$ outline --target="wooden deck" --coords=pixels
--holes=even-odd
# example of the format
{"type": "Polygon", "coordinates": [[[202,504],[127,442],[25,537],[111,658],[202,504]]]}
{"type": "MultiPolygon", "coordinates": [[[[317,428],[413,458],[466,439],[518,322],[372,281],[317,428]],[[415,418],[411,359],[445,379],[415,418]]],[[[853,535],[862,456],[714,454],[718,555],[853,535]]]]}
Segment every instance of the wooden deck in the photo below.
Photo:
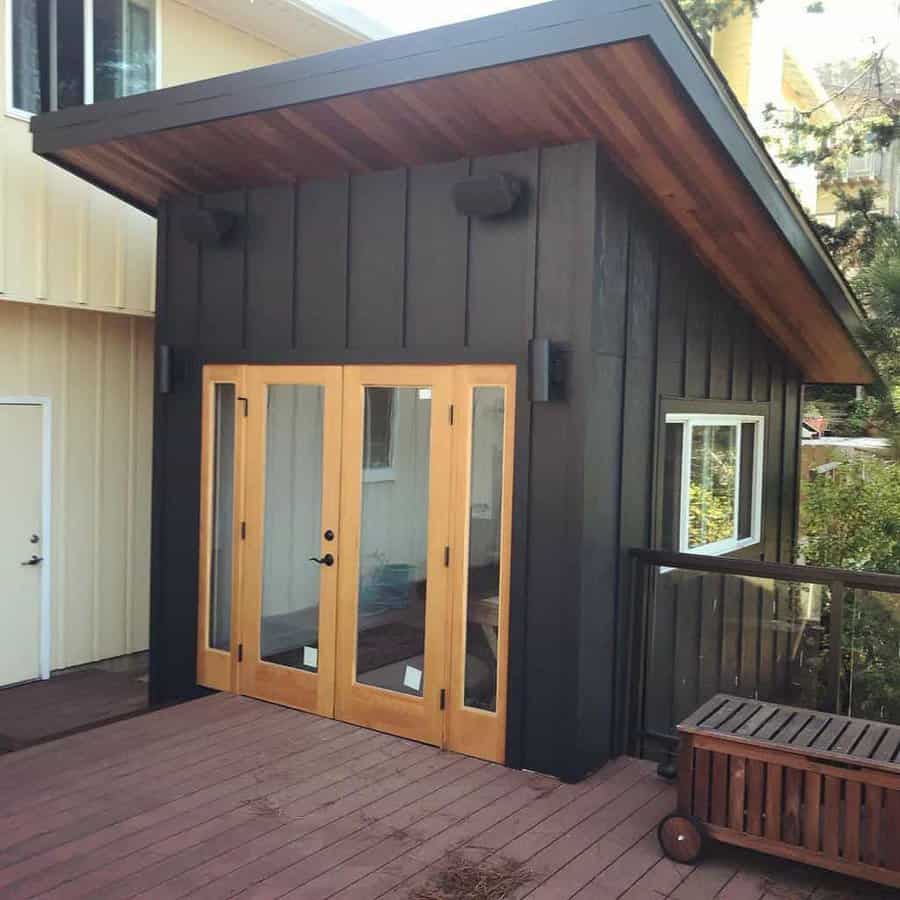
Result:
{"type": "Polygon", "coordinates": [[[657,821],[674,806],[674,789],[657,778],[652,764],[622,757],[582,784],[566,786],[546,777],[508,769],[356,727],[243,698],[220,694],[0,757],[0,897],[92,898],[320,898],[401,900],[433,877],[455,851],[475,858],[519,860],[533,877],[513,897],[652,900],[661,898],[743,900],[895,896],[878,889],[742,851],[717,848],[700,868],[680,867],[660,858],[655,836],[657,821]]]}

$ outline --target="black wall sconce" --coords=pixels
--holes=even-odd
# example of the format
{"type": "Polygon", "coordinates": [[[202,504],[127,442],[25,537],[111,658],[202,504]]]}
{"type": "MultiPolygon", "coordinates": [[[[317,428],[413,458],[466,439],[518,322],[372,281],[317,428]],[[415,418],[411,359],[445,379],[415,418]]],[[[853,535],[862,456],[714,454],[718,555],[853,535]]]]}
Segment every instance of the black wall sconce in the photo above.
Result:
{"type": "Polygon", "coordinates": [[[485,175],[471,176],[456,182],[452,190],[455,207],[463,215],[483,219],[494,219],[511,214],[519,206],[524,195],[526,186],[523,180],[515,176],[503,173],[494,173],[485,175]]]}
{"type": "Polygon", "coordinates": [[[179,222],[183,237],[189,242],[202,245],[215,246],[224,243],[234,231],[239,218],[233,213],[223,210],[211,209],[186,212],[181,215],[179,222]]]}
{"type": "Polygon", "coordinates": [[[157,387],[159,394],[164,395],[172,394],[178,384],[184,380],[187,374],[186,360],[177,356],[172,346],[167,344],[163,344],[158,347],[157,358],[157,387]]]}
{"type": "Polygon", "coordinates": [[[562,402],[566,399],[569,347],[563,344],[551,342],[549,339],[537,338],[531,340],[529,344],[530,386],[530,397],[533,402],[562,402]]]}

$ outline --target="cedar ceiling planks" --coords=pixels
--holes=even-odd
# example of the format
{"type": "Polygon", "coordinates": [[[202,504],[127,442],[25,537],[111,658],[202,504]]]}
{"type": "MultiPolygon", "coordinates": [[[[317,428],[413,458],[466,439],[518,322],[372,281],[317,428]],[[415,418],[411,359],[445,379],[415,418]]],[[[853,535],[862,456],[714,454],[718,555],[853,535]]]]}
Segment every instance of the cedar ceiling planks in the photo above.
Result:
{"type": "Polygon", "coordinates": [[[202,193],[390,169],[592,139],[598,140],[649,198],[679,226],[699,255],[738,296],[811,381],[861,383],[873,380],[867,363],[745,181],[680,90],[672,74],[648,40],[630,40],[296,105],[64,149],[56,154],[67,165],[147,208],[155,208],[161,196],[174,193],[202,193]]]}

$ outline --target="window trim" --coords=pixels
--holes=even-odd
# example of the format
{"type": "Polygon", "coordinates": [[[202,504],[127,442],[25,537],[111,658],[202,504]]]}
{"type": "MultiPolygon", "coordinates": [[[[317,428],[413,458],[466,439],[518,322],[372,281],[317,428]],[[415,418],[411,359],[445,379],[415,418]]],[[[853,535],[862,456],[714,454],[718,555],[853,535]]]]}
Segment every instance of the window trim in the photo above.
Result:
{"type": "MultiPolygon", "coordinates": [[[[6,5],[4,50],[6,55],[5,72],[6,82],[5,115],[9,118],[28,122],[37,114],[17,108],[13,101],[14,93],[13,32],[12,21],[14,0],[7,0],[6,5]]],[[[93,28],[94,0],[83,0],[84,26],[84,105],[94,104],[94,35],[93,28]]],[[[162,9],[163,0],[153,0],[155,71],[155,80],[154,89],[160,89],[163,85],[162,70],[162,9]]],[[[149,6],[149,0],[137,0],[142,6],[149,6]]]]}
{"type": "MultiPolygon", "coordinates": [[[[655,518],[657,536],[661,533],[663,497],[665,486],[664,465],[665,425],[675,423],[684,423],[686,427],[681,458],[681,505],[679,511],[679,535],[677,552],[714,556],[737,552],[764,543],[765,474],[768,404],[746,402],[664,401],[661,408],[660,421],[659,459],[657,468],[658,488],[656,493],[657,513],[655,518]],[[758,429],[754,449],[754,474],[751,495],[751,536],[742,539],[735,537],[739,532],[740,503],[735,502],[735,536],[696,548],[688,548],[691,431],[694,425],[739,425],[743,423],[755,424],[758,429]]],[[[735,480],[735,499],[739,501],[742,444],[738,427],[738,464],[735,480]]]]}

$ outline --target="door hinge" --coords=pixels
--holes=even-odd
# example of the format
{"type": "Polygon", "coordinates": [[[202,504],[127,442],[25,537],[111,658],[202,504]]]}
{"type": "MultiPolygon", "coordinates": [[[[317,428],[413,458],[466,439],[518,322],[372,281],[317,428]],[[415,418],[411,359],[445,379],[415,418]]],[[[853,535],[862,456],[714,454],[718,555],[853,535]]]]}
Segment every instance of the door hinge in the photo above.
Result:
{"type": "Polygon", "coordinates": [[[449,410],[449,424],[452,426],[454,423],[454,405],[450,403],[449,410]]]}
{"type": "Polygon", "coordinates": [[[249,401],[247,397],[238,397],[238,399],[243,405],[243,417],[247,418],[248,414],[249,401]]]}
{"type": "Polygon", "coordinates": [[[237,660],[239,663],[243,661],[243,645],[239,643],[237,653],[237,660]]]}
{"type": "Polygon", "coordinates": [[[242,520],[240,527],[240,534],[241,540],[246,540],[246,522],[242,520]]]}
{"type": "Polygon", "coordinates": [[[446,706],[446,690],[441,688],[440,695],[440,710],[444,710],[446,706]]]}
{"type": "Polygon", "coordinates": [[[445,567],[449,567],[450,561],[450,550],[449,546],[445,546],[444,551],[444,563],[445,567]]]}

